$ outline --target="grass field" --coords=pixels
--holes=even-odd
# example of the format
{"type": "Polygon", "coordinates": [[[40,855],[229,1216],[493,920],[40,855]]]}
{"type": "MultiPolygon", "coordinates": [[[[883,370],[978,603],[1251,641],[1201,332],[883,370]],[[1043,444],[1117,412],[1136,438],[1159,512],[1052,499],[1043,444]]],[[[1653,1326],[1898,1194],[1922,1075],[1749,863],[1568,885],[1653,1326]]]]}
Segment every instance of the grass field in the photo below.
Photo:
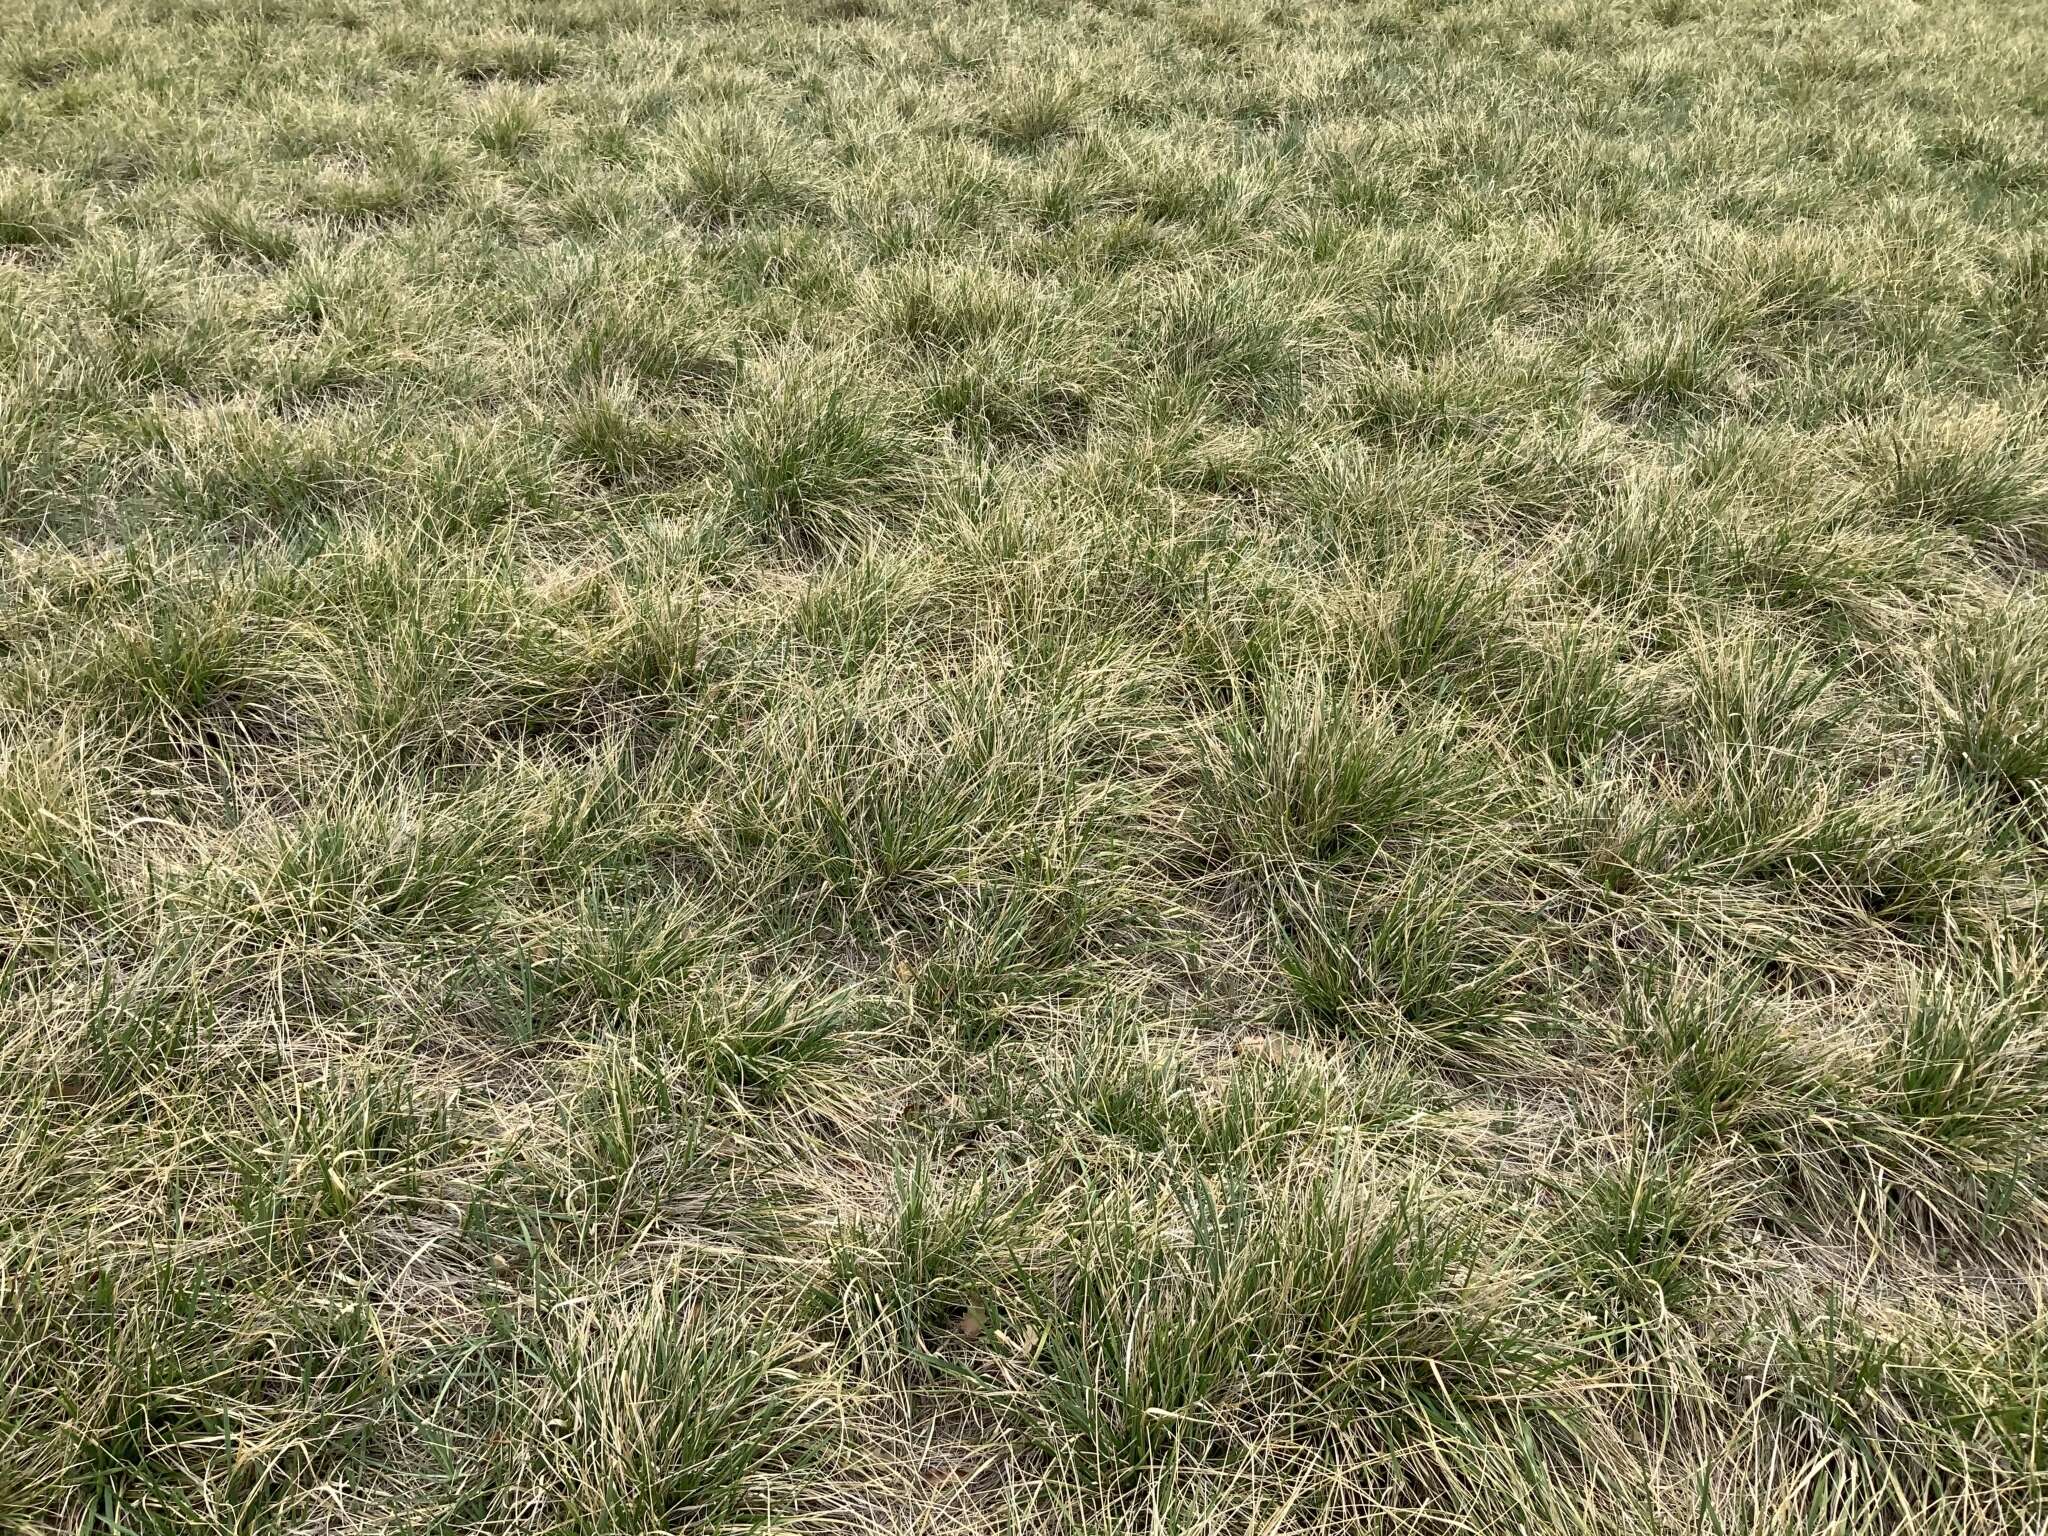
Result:
{"type": "Polygon", "coordinates": [[[0,0],[0,1528],[81,1533],[717,1532],[2043,1533],[2048,1513],[2048,13],[2039,2],[864,0],[0,0]]]}

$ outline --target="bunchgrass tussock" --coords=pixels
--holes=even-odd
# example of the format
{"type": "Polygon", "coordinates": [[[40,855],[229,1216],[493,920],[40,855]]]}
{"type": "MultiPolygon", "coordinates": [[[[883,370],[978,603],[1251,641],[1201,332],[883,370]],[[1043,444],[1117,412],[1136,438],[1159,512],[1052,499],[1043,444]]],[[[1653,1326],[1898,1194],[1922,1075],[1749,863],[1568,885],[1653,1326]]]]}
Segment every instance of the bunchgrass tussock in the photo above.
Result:
{"type": "Polygon", "coordinates": [[[717,926],[688,905],[651,896],[634,899],[586,893],[566,912],[547,913],[532,925],[540,931],[513,945],[504,968],[509,1023],[518,1036],[648,1027],[687,1003],[687,988],[717,951],[717,926]]]}
{"type": "Polygon", "coordinates": [[[244,597],[200,581],[181,596],[103,630],[91,655],[83,663],[89,686],[111,704],[140,718],[190,723],[253,709],[263,688],[249,631],[253,626],[244,597]]]}
{"type": "Polygon", "coordinates": [[[472,137],[481,148],[504,161],[516,162],[538,149],[546,141],[549,125],[544,106],[530,93],[514,88],[497,88],[486,93],[476,106],[473,120],[472,137]]]}
{"type": "Polygon", "coordinates": [[[2044,1193],[2040,1176],[2042,1136],[2032,1105],[2048,1072],[2040,981],[2008,964],[1963,982],[1938,974],[1913,979],[1885,1028],[1867,1072],[1867,1096],[1893,1144],[1896,1181],[1921,1218],[1961,1236],[1994,1239],[2038,1209],[2044,1193]]]}
{"type": "Polygon", "coordinates": [[[458,42],[448,49],[449,64],[459,79],[472,84],[499,81],[533,83],[549,80],[567,67],[567,54],[560,40],[540,33],[501,28],[458,42]]]}
{"type": "Polygon", "coordinates": [[[594,306],[569,353],[569,377],[578,384],[604,383],[647,390],[657,401],[718,398],[730,385],[737,365],[729,347],[721,347],[715,331],[689,306],[666,294],[651,294],[594,306]]]}
{"type": "Polygon", "coordinates": [[[1354,887],[1314,885],[1281,898],[1276,919],[1276,952],[1292,1015],[1307,1025],[1455,1059],[1508,1045],[1514,1037],[1518,1001],[1533,984],[1513,911],[1490,901],[1480,880],[1423,860],[1392,882],[1368,881],[1354,887]]]}
{"type": "Polygon", "coordinates": [[[673,169],[663,182],[662,202],[674,216],[716,231],[756,221],[771,222],[802,215],[823,199],[797,146],[775,126],[755,116],[726,111],[707,118],[685,119],[667,162],[673,169]]]}
{"type": "Polygon", "coordinates": [[[631,393],[600,388],[587,392],[563,413],[563,451],[568,458],[607,485],[623,485],[655,471],[673,467],[688,452],[681,429],[650,414],[631,393]]]}
{"type": "Polygon", "coordinates": [[[225,196],[211,196],[195,201],[188,213],[195,235],[209,250],[223,258],[273,266],[288,261],[298,252],[298,238],[287,226],[269,221],[245,205],[225,196]]]}
{"type": "Polygon", "coordinates": [[[2002,542],[2027,550],[2037,547],[2048,518],[2048,456],[1992,413],[1977,412],[1870,445],[1874,499],[1886,512],[1955,529],[1972,538],[2002,542]]]}
{"type": "Polygon", "coordinates": [[[1088,106],[1081,90],[1071,78],[1036,70],[1022,73],[996,87],[986,108],[988,138],[996,147],[1015,153],[1027,152],[1076,132],[1084,120],[1088,106]]]}
{"type": "Polygon", "coordinates": [[[761,360],[736,392],[722,440],[722,461],[740,512],[768,538],[814,547],[839,542],[878,529],[914,488],[909,425],[886,397],[878,399],[860,389],[853,364],[836,359],[792,356],[761,360]]]}
{"type": "Polygon", "coordinates": [[[74,204],[70,204],[62,188],[51,184],[50,178],[31,175],[11,170],[0,181],[0,250],[31,254],[50,251],[68,244],[79,236],[80,226],[74,204]]]}
{"type": "Polygon", "coordinates": [[[1651,1329],[1674,1316],[1682,1316],[1711,1291],[1713,1272],[1727,1221],[1727,1196],[1715,1186],[1712,1165],[1638,1143],[1614,1165],[1601,1168],[1566,1195],[1573,1205],[1565,1236],[1565,1253],[1596,1310],[1622,1324],[1624,1340],[1636,1329],[1651,1329]]]}
{"type": "Polygon", "coordinates": [[[1711,1144],[1732,1142],[1766,1151],[1777,1151],[1785,1124],[1796,1123],[1799,1101],[1820,1091],[1823,1079],[1816,1063],[1801,1054],[1784,1021],[1750,977],[1662,976],[1625,1000],[1622,1023],[1653,1068],[1650,1111],[1681,1140],[1697,1138],[1711,1144]]]}
{"type": "Polygon", "coordinates": [[[813,1300],[817,1310],[844,1331],[870,1370],[884,1374],[906,1370],[918,1374],[944,1369],[943,1353],[950,1344],[971,1343],[987,1327],[989,1299],[1004,1260],[1003,1244],[1021,1225],[1018,1199],[979,1181],[951,1188],[922,1160],[894,1171],[881,1213],[848,1224],[832,1238],[829,1266],[813,1300]]]}
{"type": "Polygon", "coordinates": [[[1614,411],[1627,418],[1654,422],[1676,413],[1704,410],[1729,391],[1728,366],[1722,349],[1711,335],[1678,333],[1649,336],[1632,341],[1607,367],[1601,381],[1614,411]]]}
{"type": "Polygon", "coordinates": [[[804,1416],[791,1366],[796,1346],[786,1323],[741,1319],[729,1300],[669,1283],[603,1305],[559,1314],[533,1343],[532,1363],[512,1385],[505,1516],[565,1531],[656,1529],[682,1520],[726,1524],[752,1516],[768,1501],[776,1475],[800,1456],[804,1416]]]}
{"type": "Polygon", "coordinates": [[[97,822],[104,813],[104,790],[82,756],[86,744],[75,739],[44,747],[31,743],[9,743],[0,757],[0,870],[4,870],[11,935],[6,945],[9,963],[22,961],[63,942],[67,932],[112,918],[119,895],[97,822]]]}
{"type": "Polygon", "coordinates": [[[1929,670],[1932,694],[1946,748],[1962,770],[2011,794],[2031,795],[2048,770],[2048,614],[2034,601],[2015,599],[1967,616],[1936,637],[1929,670]]]}
{"type": "Polygon", "coordinates": [[[1292,318],[1275,303],[1240,287],[1190,286],[1169,293],[1158,320],[1157,354],[1162,371],[1173,383],[1212,393],[1229,407],[1262,412],[1280,406],[1302,387],[1303,349],[1292,318]]]}
{"type": "Polygon", "coordinates": [[[1990,311],[1993,324],[2017,367],[2034,374],[2048,366],[2048,323],[2042,320],[2043,299],[2048,297],[2048,248],[2037,238],[2004,250],[1995,261],[1990,311]]]}
{"type": "Polygon", "coordinates": [[[1544,1342],[1526,1302],[1491,1286],[1467,1230],[1426,1196],[1409,1190],[1378,1206],[1347,1192],[1340,1175],[1293,1188],[1284,1206],[1229,1186],[1182,1185],[1151,1201],[1113,1200],[1098,1211],[1034,1296],[1028,1319],[1032,1385],[1017,1409],[1077,1477],[1114,1493],[1212,1470],[1256,1468],[1261,1457],[1327,1451],[1370,1421],[1389,1455],[1383,1475],[1396,1485],[1498,1475],[1488,1450],[1519,1443],[1537,1457],[1554,1449],[1543,1396],[1563,1357],[1544,1342]],[[1247,1441],[1241,1420],[1255,1402],[1275,1411],[1275,1434],[1247,1441]],[[1446,1464],[1435,1455],[1447,1433],[1471,1456],[1446,1464]]]}
{"type": "Polygon", "coordinates": [[[1429,719],[1405,719],[1362,691],[1304,677],[1281,678],[1223,718],[1203,767],[1203,800],[1219,837],[1237,855],[1255,860],[1328,860],[1344,854],[1370,854],[1391,840],[1410,839],[1453,822],[1477,795],[1477,765],[1459,752],[1457,743],[1429,719]]]}
{"type": "Polygon", "coordinates": [[[855,1000],[841,995],[814,996],[793,985],[695,1006],[681,1026],[682,1049],[709,1083],[753,1097],[773,1098],[783,1094],[806,1073],[842,1054],[859,1013],[855,1000]]]}
{"type": "Polygon", "coordinates": [[[373,1072],[355,1076],[332,1074],[322,1082],[292,1085],[252,1106],[247,1141],[229,1143],[225,1153],[237,1176],[235,1206],[238,1217],[267,1249],[283,1258],[306,1248],[323,1233],[348,1229],[374,1212],[380,1215],[419,1196],[426,1168],[437,1162],[449,1138],[445,1106],[432,1103],[404,1079],[373,1072]]]}
{"type": "Polygon", "coordinates": [[[1341,1135],[1351,1124],[1378,1114],[1380,1089],[1397,1098],[1390,1083],[1354,1081],[1309,1050],[1294,1048],[1285,1038],[1253,1033],[1238,1040],[1227,1071],[1149,1041],[1125,1019],[1082,1038],[1069,1058],[1052,1066],[1045,1088],[1058,1108],[1054,1114],[1029,1118],[1037,1130],[1095,1138],[1193,1169],[1277,1168],[1321,1135],[1341,1135]]]}

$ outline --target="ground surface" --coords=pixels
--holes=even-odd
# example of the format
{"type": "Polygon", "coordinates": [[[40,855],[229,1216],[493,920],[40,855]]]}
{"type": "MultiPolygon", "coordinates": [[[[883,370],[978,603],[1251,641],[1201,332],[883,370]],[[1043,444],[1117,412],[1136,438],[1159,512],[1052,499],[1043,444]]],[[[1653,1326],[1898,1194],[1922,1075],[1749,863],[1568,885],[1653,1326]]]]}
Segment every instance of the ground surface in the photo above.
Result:
{"type": "Polygon", "coordinates": [[[2041,1531],[2047,1486],[2048,596],[2048,14],[2037,4],[1584,3],[671,5],[628,0],[0,5],[0,1525],[118,1532],[818,1530],[2041,1531]]]}

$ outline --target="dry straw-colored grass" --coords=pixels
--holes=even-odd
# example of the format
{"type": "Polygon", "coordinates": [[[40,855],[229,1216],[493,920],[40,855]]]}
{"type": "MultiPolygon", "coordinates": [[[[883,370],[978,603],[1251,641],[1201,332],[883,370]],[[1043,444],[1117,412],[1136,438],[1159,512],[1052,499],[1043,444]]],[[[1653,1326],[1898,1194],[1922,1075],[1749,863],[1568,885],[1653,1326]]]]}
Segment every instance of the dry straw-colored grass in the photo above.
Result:
{"type": "Polygon", "coordinates": [[[2048,15],[2039,4],[1344,0],[1270,4],[638,0],[0,0],[0,1527],[73,1532],[1486,1532],[2039,1536],[2048,1506],[2048,816],[2048,15]]]}

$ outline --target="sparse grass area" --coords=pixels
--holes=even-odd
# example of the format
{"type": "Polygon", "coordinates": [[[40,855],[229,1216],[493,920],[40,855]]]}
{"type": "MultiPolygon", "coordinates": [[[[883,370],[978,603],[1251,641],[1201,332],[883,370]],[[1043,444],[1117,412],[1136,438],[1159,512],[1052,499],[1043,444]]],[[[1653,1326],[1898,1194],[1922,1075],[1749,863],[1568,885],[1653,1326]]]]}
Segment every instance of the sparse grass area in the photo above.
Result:
{"type": "Polygon", "coordinates": [[[911,0],[0,1],[0,1528],[116,1533],[1293,1532],[2040,1536],[2048,1490],[2048,9],[2017,3],[1423,0],[911,4],[911,0]]]}

